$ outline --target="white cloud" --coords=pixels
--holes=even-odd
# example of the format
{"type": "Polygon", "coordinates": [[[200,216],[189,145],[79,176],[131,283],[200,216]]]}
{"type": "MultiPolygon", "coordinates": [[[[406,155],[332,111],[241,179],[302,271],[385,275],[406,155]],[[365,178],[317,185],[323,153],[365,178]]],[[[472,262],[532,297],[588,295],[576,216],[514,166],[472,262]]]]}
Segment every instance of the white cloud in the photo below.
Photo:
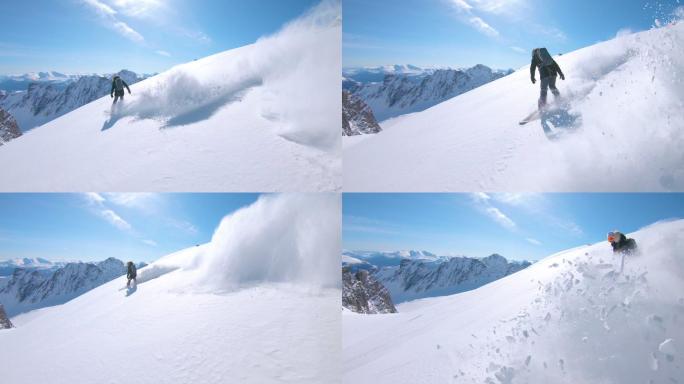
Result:
{"type": "Polygon", "coordinates": [[[492,197],[485,193],[477,193],[471,194],[471,197],[477,209],[478,209],[488,216],[498,224],[507,229],[513,231],[517,230],[517,224],[499,209],[491,204],[492,197]]]}
{"type": "Polygon", "coordinates": [[[496,207],[488,207],[485,211],[493,220],[505,228],[512,230],[516,228],[516,223],[507,216],[496,207]]]}
{"type": "Polygon", "coordinates": [[[117,11],[107,4],[99,0],[81,0],[83,4],[84,4],[94,11],[102,21],[104,26],[113,30],[125,38],[137,43],[141,43],[144,42],[144,37],[126,23],[120,20],[117,16],[117,11]]]}
{"type": "MultiPolygon", "coordinates": [[[[462,20],[480,32],[491,37],[499,37],[499,32],[480,17],[475,14],[475,7],[465,0],[448,0],[452,7],[456,9],[461,16],[462,20]]],[[[476,5],[476,2],[472,3],[476,5]]]]}
{"type": "Polygon", "coordinates": [[[345,231],[378,234],[397,234],[399,233],[392,224],[382,221],[359,216],[345,215],[344,218],[344,225],[343,227],[345,231]]]}
{"type": "Polygon", "coordinates": [[[88,202],[92,203],[93,204],[100,204],[106,200],[100,195],[100,194],[92,192],[88,193],[85,193],[84,196],[88,202]]]}
{"type": "Polygon", "coordinates": [[[149,239],[146,239],[142,240],[143,243],[148,245],[151,246],[156,247],[158,245],[157,242],[154,241],[149,239]]]}
{"type": "Polygon", "coordinates": [[[514,51],[522,54],[527,53],[527,50],[524,49],[520,47],[516,46],[511,46],[510,48],[514,51]]]}
{"type": "Polygon", "coordinates": [[[472,11],[473,7],[467,2],[464,0],[451,0],[452,5],[458,9],[462,11],[468,12],[472,11]]]}
{"type": "Polygon", "coordinates": [[[119,216],[117,213],[110,209],[99,210],[99,214],[112,225],[121,230],[127,231],[132,229],[131,225],[119,216]]]}
{"type": "Polygon", "coordinates": [[[532,238],[528,238],[525,240],[532,244],[538,246],[542,244],[539,240],[532,238]]]}
{"type": "Polygon", "coordinates": [[[152,193],[108,193],[106,196],[108,200],[114,204],[130,208],[134,208],[146,211],[148,211],[155,205],[159,195],[152,193]]]}
{"type": "Polygon", "coordinates": [[[171,54],[167,51],[162,50],[158,50],[154,52],[157,53],[159,55],[167,57],[171,57],[171,54]]]}
{"type": "Polygon", "coordinates": [[[121,12],[128,16],[139,17],[148,16],[151,12],[156,11],[163,6],[162,2],[158,0],[110,0],[114,7],[115,7],[121,12]]]}
{"type": "Polygon", "coordinates": [[[469,23],[473,26],[479,31],[484,34],[491,37],[495,37],[499,36],[499,32],[484,21],[482,18],[476,16],[469,18],[469,23]]]}

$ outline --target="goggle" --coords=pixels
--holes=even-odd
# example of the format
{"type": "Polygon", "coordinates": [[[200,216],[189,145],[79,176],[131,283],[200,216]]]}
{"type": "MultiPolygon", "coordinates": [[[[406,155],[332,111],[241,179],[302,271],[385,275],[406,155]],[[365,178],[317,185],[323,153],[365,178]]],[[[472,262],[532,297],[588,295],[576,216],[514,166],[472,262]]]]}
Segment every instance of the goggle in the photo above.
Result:
{"type": "Polygon", "coordinates": [[[609,232],[607,236],[607,240],[612,243],[613,242],[617,240],[617,234],[614,232],[609,232]]]}

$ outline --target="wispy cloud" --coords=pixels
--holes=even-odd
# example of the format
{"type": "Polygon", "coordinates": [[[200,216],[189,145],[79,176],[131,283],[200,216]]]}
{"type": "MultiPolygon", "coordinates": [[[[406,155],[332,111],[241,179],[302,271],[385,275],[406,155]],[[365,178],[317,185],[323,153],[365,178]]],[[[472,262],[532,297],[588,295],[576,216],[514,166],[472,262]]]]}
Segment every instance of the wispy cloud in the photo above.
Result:
{"type": "Polygon", "coordinates": [[[472,200],[474,203],[476,208],[488,216],[499,225],[511,231],[515,231],[517,228],[517,224],[499,209],[491,203],[492,197],[485,193],[476,193],[471,195],[472,200]]]}
{"type": "Polygon", "coordinates": [[[542,245],[542,244],[539,240],[532,238],[527,238],[526,241],[534,245],[538,245],[536,246],[542,245]]]}
{"type": "Polygon", "coordinates": [[[142,242],[150,246],[156,247],[159,244],[153,240],[147,239],[143,239],[142,242]]]}
{"type": "Polygon", "coordinates": [[[520,47],[516,46],[511,46],[510,48],[514,51],[518,53],[524,54],[528,51],[520,47]]]}
{"type": "Polygon", "coordinates": [[[499,37],[499,32],[481,17],[475,14],[476,8],[474,7],[482,3],[475,0],[449,0],[449,2],[453,8],[457,10],[460,16],[459,18],[480,32],[491,37],[499,37]]]}
{"type": "Polygon", "coordinates": [[[90,207],[96,214],[113,226],[123,231],[132,231],[132,226],[118,214],[113,210],[105,206],[106,199],[101,194],[95,193],[85,193],[84,196],[90,207]]]}
{"type": "Polygon", "coordinates": [[[83,4],[95,12],[95,13],[103,23],[104,26],[113,30],[123,37],[137,43],[143,43],[145,39],[142,35],[131,27],[126,23],[118,18],[118,12],[113,7],[102,1],[98,0],[81,0],[83,4]]]}
{"type": "Polygon", "coordinates": [[[158,54],[158,55],[167,57],[171,57],[171,54],[167,51],[162,50],[158,50],[154,52],[158,54]]]}
{"type": "Polygon", "coordinates": [[[344,223],[343,227],[345,231],[354,232],[358,232],[376,234],[398,234],[399,232],[395,226],[389,223],[379,220],[359,216],[345,215],[343,219],[344,223]]]}
{"type": "Polygon", "coordinates": [[[117,213],[110,209],[105,209],[98,212],[104,219],[117,228],[124,231],[132,230],[132,226],[118,215],[117,213]]]}
{"type": "Polygon", "coordinates": [[[544,195],[531,193],[518,194],[512,193],[502,193],[493,195],[489,197],[500,203],[524,209],[527,213],[533,215],[550,227],[558,228],[570,233],[575,236],[579,236],[583,235],[583,231],[581,227],[572,220],[560,216],[554,212],[553,208],[544,195]]]}
{"type": "Polygon", "coordinates": [[[469,23],[479,31],[484,34],[491,37],[495,37],[499,36],[499,32],[487,23],[480,17],[475,16],[468,19],[469,23]]]}

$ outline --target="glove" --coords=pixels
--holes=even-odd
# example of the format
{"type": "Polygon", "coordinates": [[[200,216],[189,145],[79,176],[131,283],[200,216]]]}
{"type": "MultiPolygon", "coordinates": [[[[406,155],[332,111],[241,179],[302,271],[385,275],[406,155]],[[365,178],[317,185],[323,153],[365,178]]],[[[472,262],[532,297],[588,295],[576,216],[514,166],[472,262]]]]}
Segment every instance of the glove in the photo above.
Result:
{"type": "Polygon", "coordinates": [[[561,81],[562,79],[564,81],[565,80],[565,76],[562,74],[560,74],[561,81]]]}
{"type": "Polygon", "coordinates": [[[113,98],[113,94],[110,94],[110,98],[113,98]]]}
{"type": "Polygon", "coordinates": [[[536,79],[533,77],[532,76],[531,80],[534,85],[536,83],[536,79]]]}
{"type": "Polygon", "coordinates": [[[131,95],[131,91],[129,89],[128,91],[129,95],[131,95]]]}

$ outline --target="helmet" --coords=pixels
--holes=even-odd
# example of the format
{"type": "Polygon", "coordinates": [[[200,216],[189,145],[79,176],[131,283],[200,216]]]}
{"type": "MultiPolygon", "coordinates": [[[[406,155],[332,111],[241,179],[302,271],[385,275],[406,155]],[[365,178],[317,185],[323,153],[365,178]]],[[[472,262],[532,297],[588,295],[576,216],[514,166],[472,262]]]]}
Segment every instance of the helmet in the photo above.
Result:
{"type": "Polygon", "coordinates": [[[607,239],[610,243],[614,243],[619,241],[622,234],[618,231],[617,230],[615,231],[608,232],[607,237],[607,239]]]}

